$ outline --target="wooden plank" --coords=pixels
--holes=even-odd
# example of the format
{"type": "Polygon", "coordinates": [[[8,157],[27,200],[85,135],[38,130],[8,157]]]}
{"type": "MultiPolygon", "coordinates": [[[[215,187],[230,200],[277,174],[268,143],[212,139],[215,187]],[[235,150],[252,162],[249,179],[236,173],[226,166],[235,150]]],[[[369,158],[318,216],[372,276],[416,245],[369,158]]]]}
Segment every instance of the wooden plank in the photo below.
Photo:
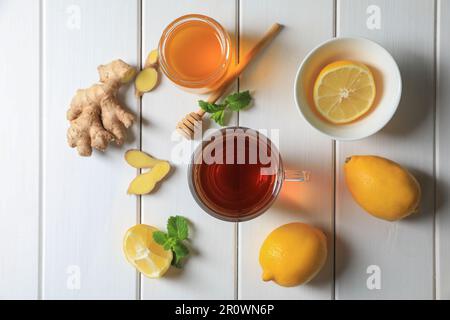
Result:
{"type": "MultiPolygon", "coordinates": [[[[110,146],[104,154],[95,151],[91,158],[80,158],[74,149],[68,148],[66,140],[67,127],[66,112],[72,97],[78,88],[84,88],[98,81],[97,66],[119,58],[133,65],[137,65],[138,55],[139,14],[138,1],[105,0],[59,1],[49,0],[44,2],[44,84],[43,155],[44,159],[43,186],[44,236],[43,265],[43,299],[89,299],[108,298],[132,299],[136,297],[136,270],[126,262],[122,252],[122,239],[126,229],[136,223],[136,199],[125,194],[128,185],[135,175],[135,171],[127,166],[123,158],[124,150],[137,146],[138,126],[134,125],[134,131],[123,148],[110,146]]],[[[137,115],[138,110],[132,87],[122,90],[125,104],[137,115]]]]}
{"type": "Polygon", "coordinates": [[[338,36],[359,36],[374,40],[389,50],[399,64],[403,80],[403,92],[401,104],[393,120],[379,133],[362,141],[337,143],[336,248],[336,299],[382,299],[401,298],[430,299],[434,297],[433,268],[433,245],[434,185],[433,179],[434,149],[434,2],[423,0],[410,1],[366,0],[360,1],[338,0],[337,24],[338,36]],[[373,154],[383,156],[398,162],[411,170],[419,180],[423,192],[420,214],[398,222],[388,222],[376,219],[363,211],[352,199],[346,187],[342,170],[346,157],[356,154],[373,154]],[[368,286],[367,281],[381,274],[381,287],[368,286]],[[376,17],[379,13],[381,23],[378,28],[376,17]]]}
{"type": "Polygon", "coordinates": [[[34,299],[38,298],[39,204],[39,68],[40,63],[39,44],[39,26],[40,22],[39,9],[39,2],[31,0],[23,1],[6,0],[0,3],[0,39],[2,39],[2,48],[0,52],[0,95],[2,99],[2,123],[0,127],[0,133],[3,138],[0,160],[0,197],[0,299],[34,299]]]}
{"type": "Polygon", "coordinates": [[[256,129],[279,130],[279,148],[286,166],[290,169],[308,170],[311,175],[311,181],[307,183],[286,182],[279,198],[270,210],[257,219],[239,224],[239,299],[332,299],[333,277],[333,180],[332,141],[314,131],[300,116],[294,101],[294,80],[298,66],[309,50],[325,40],[333,36],[333,1],[283,1],[266,0],[262,1],[241,1],[240,22],[241,56],[273,22],[279,22],[286,27],[259,60],[258,58],[241,79],[240,90],[252,90],[255,105],[247,110],[240,112],[239,125],[256,129]],[[280,287],[273,283],[264,283],[261,279],[261,269],[258,262],[259,249],[266,236],[276,227],[292,221],[297,221],[309,223],[322,229],[327,234],[329,254],[327,263],[317,278],[305,286],[289,288],[280,287]]]}
{"type": "MultiPolygon", "coordinates": [[[[188,217],[193,226],[192,243],[194,253],[182,271],[171,269],[165,278],[160,280],[142,279],[142,298],[147,299],[233,299],[235,290],[235,235],[234,224],[220,221],[209,216],[196,204],[189,191],[187,180],[187,161],[191,154],[189,150],[191,143],[184,140],[174,130],[176,124],[188,113],[196,109],[198,96],[184,92],[174,86],[165,76],[156,90],[143,96],[142,107],[143,124],[142,133],[142,149],[161,159],[169,159],[174,167],[174,172],[170,176],[154,194],[142,198],[142,222],[164,229],[169,216],[178,214],[188,217]],[[180,159],[178,152],[185,146],[184,160],[180,159]]],[[[233,37],[235,33],[235,0],[187,1],[167,0],[163,2],[155,0],[144,2],[143,15],[143,49],[142,56],[146,57],[149,51],[157,47],[161,33],[170,22],[179,16],[190,13],[198,13],[207,15],[219,21],[233,37]]],[[[228,123],[236,123],[236,117],[228,123]]]]}
{"type": "Polygon", "coordinates": [[[450,47],[450,39],[447,32],[450,27],[450,3],[447,1],[438,1],[438,23],[437,27],[438,31],[437,36],[438,45],[437,75],[437,112],[436,119],[437,130],[436,145],[437,149],[436,170],[436,191],[437,195],[436,200],[436,264],[436,293],[438,299],[450,299],[450,205],[448,201],[450,194],[450,168],[448,164],[450,163],[450,147],[447,139],[450,137],[450,93],[448,89],[450,86],[450,58],[448,54],[450,47]]]}

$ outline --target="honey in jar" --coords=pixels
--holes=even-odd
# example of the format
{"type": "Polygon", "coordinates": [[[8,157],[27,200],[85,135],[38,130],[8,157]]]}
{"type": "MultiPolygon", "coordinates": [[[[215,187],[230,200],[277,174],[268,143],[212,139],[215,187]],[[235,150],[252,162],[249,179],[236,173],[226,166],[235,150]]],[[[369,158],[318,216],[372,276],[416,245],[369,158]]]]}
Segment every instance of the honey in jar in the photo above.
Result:
{"type": "Polygon", "coordinates": [[[209,92],[217,88],[223,80],[231,61],[231,42],[229,36],[223,27],[216,21],[208,17],[201,15],[187,15],[179,18],[172,22],[164,31],[159,44],[159,51],[161,68],[168,78],[176,84],[186,90],[198,93],[204,93],[209,92]]]}

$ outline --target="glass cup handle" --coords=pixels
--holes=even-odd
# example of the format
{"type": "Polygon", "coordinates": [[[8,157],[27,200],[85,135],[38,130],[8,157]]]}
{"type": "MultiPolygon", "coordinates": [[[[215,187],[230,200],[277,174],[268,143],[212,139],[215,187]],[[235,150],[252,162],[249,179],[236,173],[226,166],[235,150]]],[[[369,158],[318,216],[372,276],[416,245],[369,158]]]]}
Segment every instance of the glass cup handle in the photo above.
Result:
{"type": "Polygon", "coordinates": [[[284,173],[285,179],[283,180],[287,181],[304,182],[306,182],[310,180],[310,175],[309,171],[295,170],[285,170],[284,173]]]}

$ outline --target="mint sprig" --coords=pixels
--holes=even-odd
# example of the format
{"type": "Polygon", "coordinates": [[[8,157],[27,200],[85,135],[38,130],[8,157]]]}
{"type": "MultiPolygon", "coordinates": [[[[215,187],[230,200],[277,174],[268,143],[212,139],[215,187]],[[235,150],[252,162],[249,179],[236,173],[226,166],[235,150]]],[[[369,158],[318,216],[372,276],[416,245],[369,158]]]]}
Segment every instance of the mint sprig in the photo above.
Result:
{"type": "Polygon", "coordinates": [[[181,216],[172,216],[168,219],[167,226],[167,233],[160,231],[155,231],[153,234],[153,238],[155,242],[163,246],[165,251],[172,250],[174,257],[171,264],[178,268],[182,268],[182,260],[189,254],[189,250],[183,242],[188,239],[189,232],[188,223],[187,219],[181,216]]]}
{"type": "Polygon", "coordinates": [[[207,113],[211,113],[211,119],[220,125],[224,126],[225,113],[229,110],[236,112],[248,106],[251,102],[252,98],[249,91],[244,91],[231,94],[224,99],[223,103],[219,104],[211,103],[206,101],[200,100],[198,102],[200,107],[207,113]]]}

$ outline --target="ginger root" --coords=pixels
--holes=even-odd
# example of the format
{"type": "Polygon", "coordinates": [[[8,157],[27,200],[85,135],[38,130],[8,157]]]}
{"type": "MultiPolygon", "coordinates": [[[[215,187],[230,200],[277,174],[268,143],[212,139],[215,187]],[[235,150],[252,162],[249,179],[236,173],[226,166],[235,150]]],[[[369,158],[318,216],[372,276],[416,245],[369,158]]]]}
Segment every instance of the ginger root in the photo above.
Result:
{"type": "Polygon", "coordinates": [[[121,60],[115,60],[108,64],[99,66],[98,71],[100,78],[100,83],[94,85],[86,89],[80,89],[73,98],[67,114],[67,118],[70,122],[70,126],[67,133],[68,145],[73,148],[76,147],[80,156],[90,156],[92,152],[92,147],[103,152],[107,147],[110,141],[115,141],[117,145],[122,145],[125,139],[126,129],[132,125],[134,120],[134,116],[123,108],[118,101],[117,94],[120,87],[124,84],[132,80],[136,73],[135,69],[121,60]]]}
{"type": "Polygon", "coordinates": [[[133,167],[139,169],[147,168],[151,168],[155,166],[157,164],[161,162],[161,160],[156,159],[152,157],[146,153],[139,150],[128,150],[125,154],[125,159],[128,164],[133,167]]]}
{"type": "Polygon", "coordinates": [[[128,190],[128,194],[142,195],[150,193],[155,187],[157,183],[163,179],[170,171],[170,164],[166,161],[159,161],[150,171],[140,175],[135,178],[130,184],[128,190]]]}

